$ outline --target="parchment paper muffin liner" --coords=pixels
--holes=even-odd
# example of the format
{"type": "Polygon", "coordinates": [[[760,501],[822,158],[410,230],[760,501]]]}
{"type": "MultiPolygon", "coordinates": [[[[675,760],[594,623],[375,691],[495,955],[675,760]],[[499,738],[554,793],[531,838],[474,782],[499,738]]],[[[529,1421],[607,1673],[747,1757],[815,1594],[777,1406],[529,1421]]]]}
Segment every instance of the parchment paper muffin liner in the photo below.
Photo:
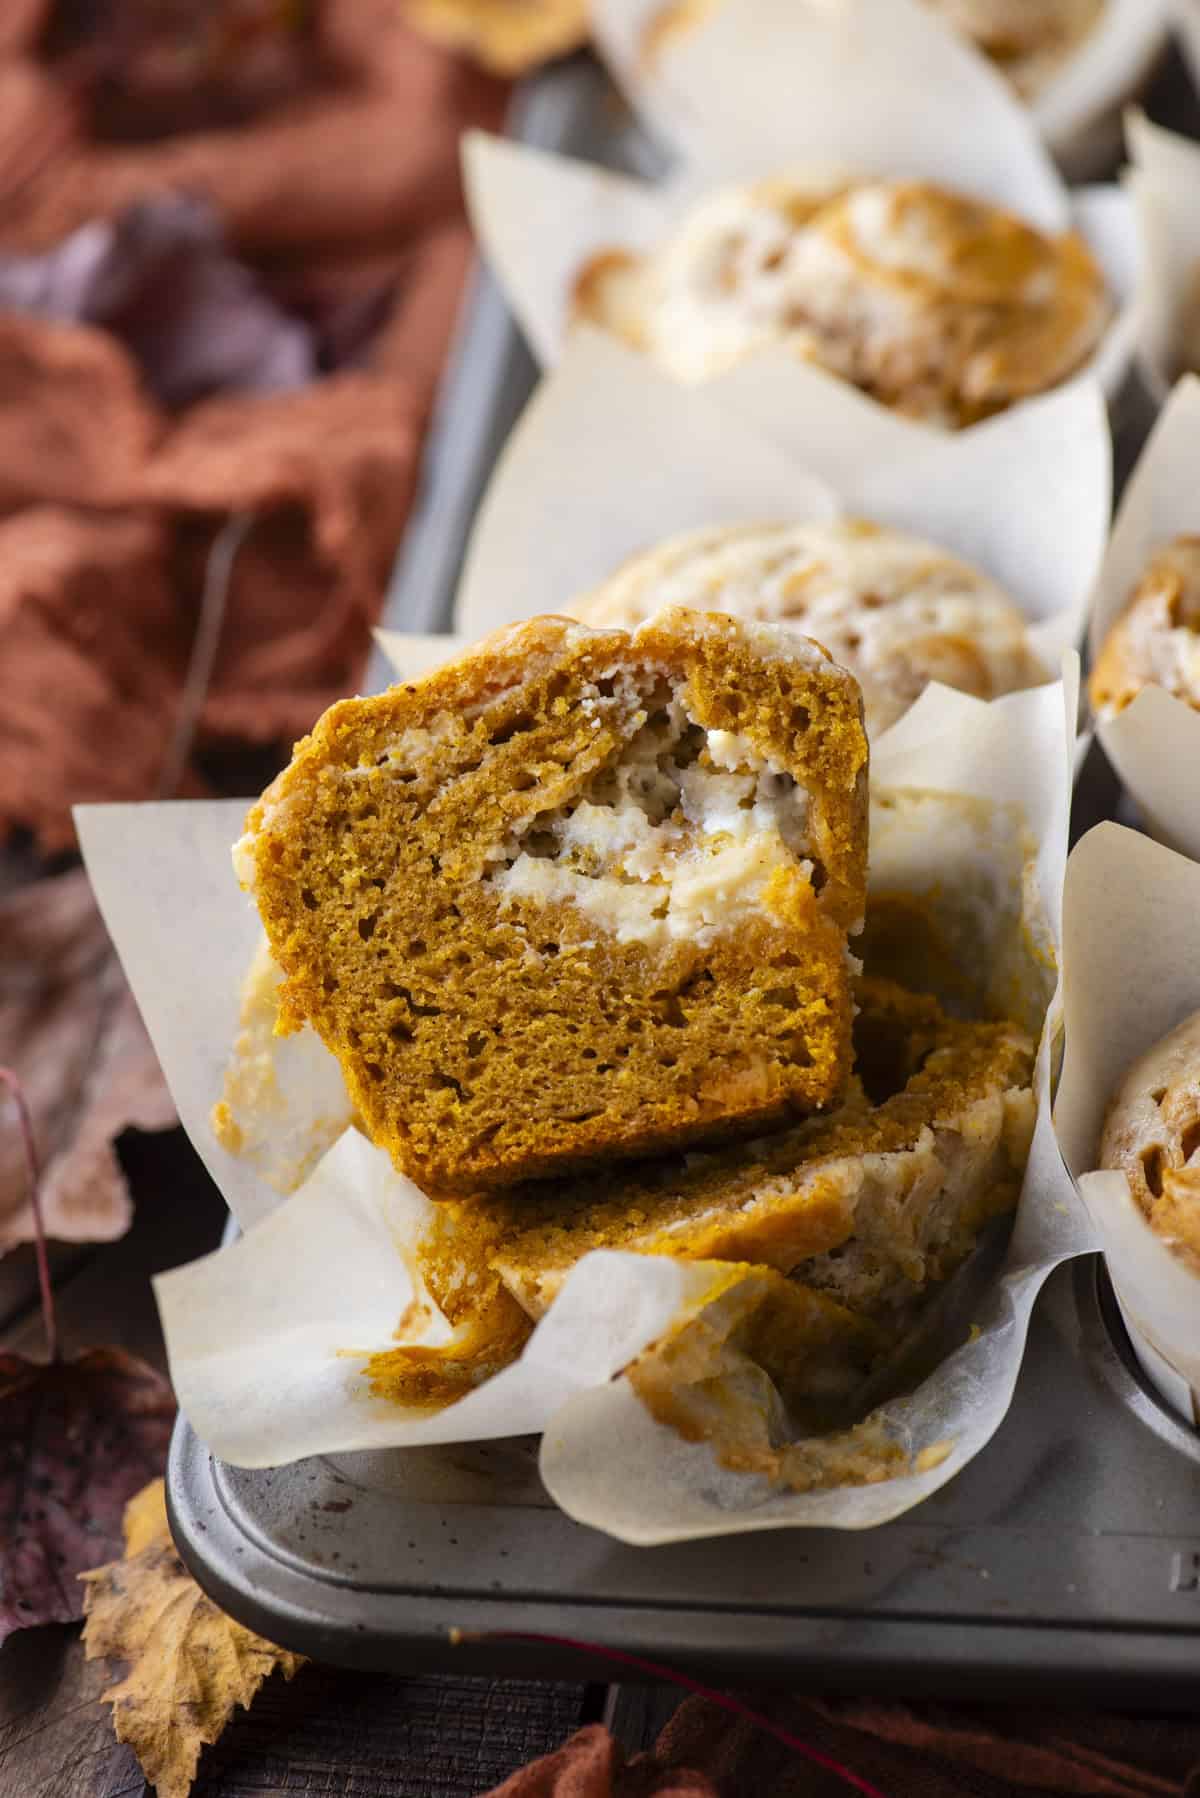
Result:
{"type": "Polygon", "coordinates": [[[846,30],[839,8],[797,11],[806,37],[778,107],[767,97],[738,137],[656,187],[594,166],[473,132],[464,139],[464,168],[469,208],[478,238],[537,357],[546,366],[558,359],[567,340],[577,279],[594,257],[615,248],[644,253],[663,240],[698,197],[719,183],[790,169],[825,175],[899,176],[944,183],[1002,205],[1049,232],[1078,227],[1104,270],[1116,310],[1108,331],[1078,375],[1095,375],[1114,404],[1126,382],[1137,333],[1138,246],[1130,200],[1116,187],[1084,188],[1069,195],[1023,112],[988,66],[940,29],[929,43],[897,30],[885,0],[853,0],[872,7],[869,29],[846,30]],[[856,103],[845,104],[846,83],[855,83],[856,103]]]}
{"type": "MultiPolygon", "coordinates": [[[[1031,620],[1031,643],[1050,675],[1082,640],[1086,604],[1104,551],[1111,505],[1111,454],[1102,398],[1094,383],[1077,383],[956,436],[934,433],[877,407],[853,389],[777,350],[764,354],[700,388],[685,388],[603,333],[581,329],[557,369],[544,378],[505,446],[478,512],[456,600],[455,627],[466,639],[539,612],[554,611],[612,575],[626,559],[680,532],[708,526],[817,520],[845,514],[910,532],[962,557],[996,580],[1031,620]]],[[[412,666],[407,648],[398,653],[398,666],[412,666]]]]}
{"type": "Polygon", "coordinates": [[[1200,144],[1153,123],[1135,108],[1125,118],[1125,137],[1129,164],[1121,179],[1134,209],[1141,246],[1141,285],[1137,357],[1142,376],[1156,404],[1163,404],[1177,375],[1200,365],[1200,212],[1195,199],[1200,187],[1200,144]]]}
{"type": "MultiPolygon", "coordinates": [[[[1177,535],[1200,533],[1200,493],[1195,476],[1200,462],[1200,379],[1188,375],[1177,383],[1151,434],[1124,492],[1092,601],[1088,638],[1093,661],[1113,624],[1123,612],[1152,555],[1177,535]]],[[[1096,731],[1116,772],[1141,809],[1147,829],[1161,841],[1195,858],[1200,856],[1200,712],[1158,686],[1147,685],[1118,716],[1097,722],[1096,731]]]]}
{"type": "MultiPolygon", "coordinates": [[[[981,1298],[973,1332],[911,1397],[885,1405],[879,1425],[920,1470],[871,1486],[803,1494],[777,1491],[759,1475],[732,1474],[644,1414],[621,1374],[731,1294],[729,1266],[611,1253],[587,1255],[574,1270],[518,1361],[445,1410],[412,1412],[370,1394],[363,1357],[393,1347],[408,1326],[423,1343],[446,1338],[447,1325],[422,1310],[409,1262],[431,1207],[352,1127],[344,1130],[294,1195],[281,1203],[254,1171],[216,1146],[207,1120],[237,1026],[239,987],[259,934],[256,915],[232,878],[228,856],[245,808],[235,803],[166,805],[80,808],[77,822],[91,879],[191,1137],[248,1233],[235,1244],[159,1280],[157,1293],[181,1407],[213,1453],[236,1463],[267,1466],[317,1452],[464,1441],[543,1431],[542,1478],[566,1511],[630,1542],[659,1542],[761,1527],[819,1523],[861,1528],[904,1511],[946,1481],[994,1432],[1013,1394],[1032,1300],[1051,1267],[1091,1241],[1054,1143],[1047,1103],[1050,1029],[1043,1030],[1036,1080],[1041,1109],[1015,1229],[1001,1276],[981,1298]]],[[[1075,668],[1066,680],[987,704],[934,686],[875,748],[876,888],[962,909],[961,928],[975,933],[966,971],[1005,971],[1007,1002],[1037,1020],[1055,978],[1070,782],[1068,718],[1075,718],[1075,668]],[[981,882],[994,899],[980,907],[981,882]]],[[[294,1144],[298,1119],[294,1103],[285,1128],[294,1144]]]]}
{"type": "MultiPolygon", "coordinates": [[[[950,67],[949,55],[935,43],[935,34],[952,37],[957,53],[987,61],[915,0],[892,0],[867,12],[854,0],[719,0],[710,11],[696,5],[691,19],[656,38],[655,25],[666,17],[666,0],[593,0],[593,33],[604,57],[633,109],[653,134],[684,157],[703,156],[717,133],[736,139],[760,105],[772,105],[805,53],[808,13],[842,14],[846,30],[883,31],[901,55],[916,47],[950,67]]],[[[986,70],[1003,89],[1005,99],[1020,106],[1067,176],[1079,180],[1106,169],[1120,149],[1120,109],[1141,92],[1167,42],[1171,0],[1107,0],[1100,20],[1030,103],[1023,106],[990,63],[986,70]]]]}
{"type": "Polygon", "coordinates": [[[1200,866],[1135,832],[1114,824],[1101,824],[1082,839],[1070,857],[1065,882],[1063,936],[1064,1061],[1054,1111],[1058,1142],[1095,1226],[1134,1349],[1149,1381],[1186,1422],[1200,1424],[1200,1282],[1148,1223],[1122,1172],[1097,1171],[1100,1137],[1108,1102],[1131,1064],[1200,1006],[1200,866]]]}

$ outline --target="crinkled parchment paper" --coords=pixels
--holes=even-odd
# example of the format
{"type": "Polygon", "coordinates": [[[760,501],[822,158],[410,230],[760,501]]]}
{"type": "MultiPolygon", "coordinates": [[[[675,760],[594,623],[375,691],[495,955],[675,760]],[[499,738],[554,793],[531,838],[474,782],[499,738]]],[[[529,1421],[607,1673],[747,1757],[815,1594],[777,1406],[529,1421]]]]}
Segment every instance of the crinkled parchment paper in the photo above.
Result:
{"type": "Polygon", "coordinates": [[[1126,115],[1125,136],[1129,162],[1121,181],[1132,200],[1142,246],[1142,272],[1137,353],[1148,387],[1161,404],[1178,372],[1200,366],[1200,212],[1195,201],[1200,179],[1200,144],[1153,123],[1135,108],[1126,115]]]}
{"type": "MultiPolygon", "coordinates": [[[[785,83],[805,53],[809,15],[820,10],[845,17],[846,29],[883,33],[889,49],[902,56],[919,51],[937,61],[937,98],[968,56],[982,58],[914,0],[878,0],[867,14],[857,0],[717,0],[711,11],[694,8],[695,24],[655,36],[655,22],[664,20],[669,0],[593,0],[593,33],[619,84],[650,131],[684,155],[701,155],[715,137],[744,138],[759,106],[779,105],[785,83]],[[937,34],[953,39],[952,51],[937,43],[937,34]]],[[[1037,132],[1074,175],[1084,172],[1092,161],[1099,127],[1107,126],[1102,142],[1108,149],[1117,109],[1140,90],[1166,40],[1170,0],[1106,0],[1102,18],[1027,109],[1037,132]]],[[[843,102],[860,94],[851,63],[842,86],[830,98],[843,102]]],[[[1013,101],[1004,79],[989,66],[987,71],[1013,101]]]]}
{"type": "MultiPolygon", "coordinates": [[[[1200,533],[1200,378],[1188,375],[1177,383],[1151,434],[1124,493],[1093,598],[1089,630],[1091,652],[1094,659],[1113,624],[1125,608],[1152,555],[1177,535],[1200,533]]],[[[1097,733],[1114,768],[1143,811],[1148,830],[1164,842],[1194,857],[1200,857],[1200,714],[1182,700],[1156,686],[1146,686],[1120,715],[1097,724],[1097,733]]]]}
{"type": "MultiPolygon", "coordinates": [[[[1124,384],[1138,331],[1132,303],[1138,283],[1139,251],[1131,204],[1118,188],[1096,187],[1067,194],[1027,116],[987,64],[925,18],[915,34],[901,28],[888,0],[848,0],[848,5],[795,7],[796,58],[765,60],[772,91],[744,110],[722,76],[712,76],[714,120],[745,111],[728,140],[718,131],[710,150],[660,187],[630,180],[586,164],[475,132],[464,139],[464,163],[469,207],[477,235],[537,356],[546,365],[563,353],[576,279],[593,257],[606,250],[645,251],[663,239],[697,196],[718,183],[791,168],[916,178],[953,185],[1007,207],[1044,229],[1058,232],[1073,223],[1085,235],[1105,272],[1118,312],[1095,354],[1079,373],[1096,375],[1111,400],[1124,384]]],[[[728,29],[717,15],[712,31],[728,29]]]]}
{"type": "Polygon", "coordinates": [[[1151,1381],[1188,1421],[1200,1422],[1200,1282],[1149,1225],[1121,1172],[1096,1170],[1106,1105],[1131,1064],[1200,1006],[1200,866],[1124,827],[1103,823],[1081,840],[1068,863],[1064,900],[1063,977],[1065,1052],[1054,1117],[1062,1152],[1096,1227],[1135,1350],[1151,1381]]]}

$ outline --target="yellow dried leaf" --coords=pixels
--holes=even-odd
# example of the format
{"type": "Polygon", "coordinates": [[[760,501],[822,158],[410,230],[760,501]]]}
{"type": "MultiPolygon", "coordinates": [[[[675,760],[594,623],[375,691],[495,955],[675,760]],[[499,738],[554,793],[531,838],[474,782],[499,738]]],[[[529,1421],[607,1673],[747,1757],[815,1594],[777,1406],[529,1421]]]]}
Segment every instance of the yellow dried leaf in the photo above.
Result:
{"type": "Polygon", "coordinates": [[[581,47],[588,39],[589,0],[407,0],[406,15],[413,28],[445,47],[467,54],[489,71],[504,76],[517,76],[581,47]]]}
{"type": "Polygon", "coordinates": [[[84,1639],[86,1655],[128,1662],[128,1675],[102,1695],[112,1706],[116,1739],[131,1744],[147,1779],[161,1798],[186,1798],[194,1780],[202,1746],[216,1742],[238,1705],[248,1707],[263,1682],[278,1667],[290,1679],[304,1658],[271,1645],[225,1615],[198,1587],[179,1559],[168,1530],[163,1480],[156,1480],[135,1496],[125,1510],[125,1557],[80,1576],[86,1582],[84,1639]]]}

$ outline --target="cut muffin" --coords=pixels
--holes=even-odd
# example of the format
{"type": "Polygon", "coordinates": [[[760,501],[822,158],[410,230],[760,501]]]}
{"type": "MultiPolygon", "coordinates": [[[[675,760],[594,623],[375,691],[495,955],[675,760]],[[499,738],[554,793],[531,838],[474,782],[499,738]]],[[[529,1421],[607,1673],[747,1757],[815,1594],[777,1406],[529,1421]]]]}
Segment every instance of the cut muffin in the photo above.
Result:
{"type": "Polygon", "coordinates": [[[1154,1230],[1195,1273],[1200,1273],[1200,1013],[1192,1014],[1131,1065],[1110,1103],[1102,1134],[1100,1167],[1125,1173],[1132,1195],[1154,1230]]]}
{"type": "Polygon", "coordinates": [[[967,1022],[948,1017],[933,998],[908,992],[886,980],[859,981],[854,1086],[839,1111],[746,1144],[613,1170],[569,1187],[533,1188],[446,1208],[422,1248],[440,1289],[477,1285],[495,1275],[534,1319],[545,1313],[575,1262],[595,1248],[751,1263],[793,1275],[861,1316],[904,1324],[923,1290],[950,1275],[972,1247],[984,1223],[1016,1205],[1034,1124],[1032,1041],[1009,1022],[967,1022]]]}
{"type": "Polygon", "coordinates": [[[1048,676],[1030,645],[1026,620],[1008,595],[982,572],[942,548],[900,531],[849,518],[801,524],[770,523],[708,528],[675,537],[624,564],[609,580],[568,607],[570,613],[588,624],[632,629],[666,604],[725,610],[738,617],[790,622],[822,643],[861,682],[868,735],[873,737],[899,719],[933,680],[986,699],[1044,682],[1048,676]]]}
{"type": "Polygon", "coordinates": [[[838,187],[786,173],[748,184],[719,188],[696,205],[669,238],[647,255],[605,249],[578,273],[573,314],[623,338],[682,381],[705,381],[773,343],[818,364],[904,415],[951,428],[963,427],[1061,383],[1094,351],[1111,313],[1102,272],[1084,241],[1074,232],[1052,237],[997,207],[928,183],[848,179],[838,187]]]}
{"type": "Polygon", "coordinates": [[[1169,542],[1151,558],[1126,607],[1110,629],[1091,674],[1089,692],[1093,708],[1101,719],[1118,715],[1146,685],[1157,685],[1200,710],[1200,536],[1182,535],[1169,542]]]}
{"type": "Polygon", "coordinates": [[[631,636],[547,617],[505,630],[419,682],[332,707],[251,813],[234,862],[256,901],[283,979],[280,1027],[311,1023],[341,1064],[365,1131],[430,1194],[476,1193],[595,1162],[748,1131],[837,1102],[849,1077],[851,1001],[847,932],[861,926],[865,889],[867,752],[858,684],[817,645],[786,629],[670,609],[631,636]]]}

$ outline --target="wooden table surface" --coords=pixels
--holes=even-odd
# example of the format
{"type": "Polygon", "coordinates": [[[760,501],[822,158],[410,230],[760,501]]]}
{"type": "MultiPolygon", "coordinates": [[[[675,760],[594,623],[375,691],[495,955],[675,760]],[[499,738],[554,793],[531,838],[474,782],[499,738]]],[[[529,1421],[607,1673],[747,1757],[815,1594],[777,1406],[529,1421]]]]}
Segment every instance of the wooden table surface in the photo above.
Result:
{"type": "MultiPolygon", "coordinates": [[[[404,1679],[306,1666],[290,1683],[276,1676],[203,1758],[195,1798],[274,1798],[274,1794],[321,1794],[323,1798],[474,1798],[602,1712],[610,1696],[602,1686],[438,1677],[404,1679]]],[[[121,1242],[88,1250],[55,1251],[60,1329],[66,1354],[96,1344],[117,1344],[162,1367],[165,1362],[149,1276],[215,1248],[226,1216],[222,1202],[181,1131],[154,1138],[128,1135],[121,1146],[136,1201],[134,1228],[121,1242]]],[[[0,1650],[0,1798],[152,1798],[130,1749],[116,1744],[101,1693],[109,1677],[102,1663],[84,1662],[79,1628],[53,1626],[18,1632],[0,1650]]],[[[31,1255],[21,1252],[0,1263],[0,1344],[35,1357],[44,1352],[31,1255]]],[[[631,1747],[658,1721],[636,1703],[621,1710],[631,1747]]]]}

